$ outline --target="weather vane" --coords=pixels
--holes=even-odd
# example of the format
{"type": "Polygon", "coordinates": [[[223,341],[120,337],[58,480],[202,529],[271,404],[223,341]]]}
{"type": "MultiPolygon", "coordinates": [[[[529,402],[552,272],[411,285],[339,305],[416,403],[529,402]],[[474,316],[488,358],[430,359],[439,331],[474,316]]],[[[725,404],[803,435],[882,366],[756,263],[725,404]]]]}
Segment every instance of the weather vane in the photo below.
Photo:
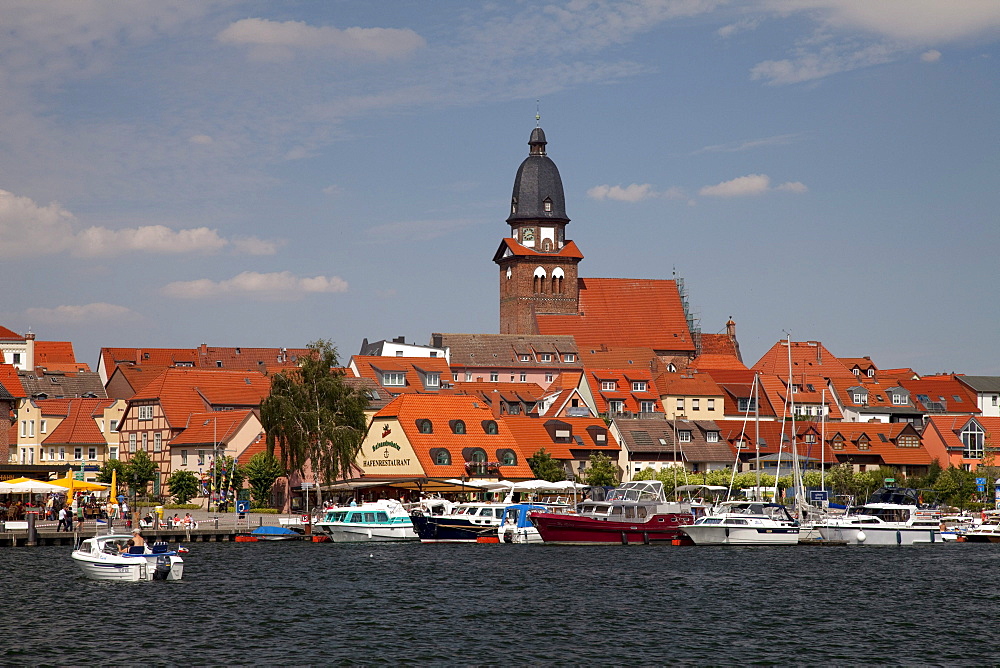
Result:
{"type": "Polygon", "coordinates": [[[540,100],[536,98],[536,127],[539,127],[540,121],[540,100]]]}

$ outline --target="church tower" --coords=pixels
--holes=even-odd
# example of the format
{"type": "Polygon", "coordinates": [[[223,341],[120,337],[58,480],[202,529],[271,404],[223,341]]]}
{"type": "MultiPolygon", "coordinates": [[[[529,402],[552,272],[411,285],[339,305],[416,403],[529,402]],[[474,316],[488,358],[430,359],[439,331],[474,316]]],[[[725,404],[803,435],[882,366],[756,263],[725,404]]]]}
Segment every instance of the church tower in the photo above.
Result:
{"type": "Polygon", "coordinates": [[[562,181],[555,163],[547,156],[545,135],[541,127],[535,127],[530,135],[528,157],[521,163],[516,175],[507,223],[510,227],[510,235],[503,240],[494,258],[500,269],[500,334],[538,334],[535,314],[577,315],[579,310],[578,265],[583,256],[573,242],[565,239],[565,227],[570,221],[566,214],[562,181]]]}

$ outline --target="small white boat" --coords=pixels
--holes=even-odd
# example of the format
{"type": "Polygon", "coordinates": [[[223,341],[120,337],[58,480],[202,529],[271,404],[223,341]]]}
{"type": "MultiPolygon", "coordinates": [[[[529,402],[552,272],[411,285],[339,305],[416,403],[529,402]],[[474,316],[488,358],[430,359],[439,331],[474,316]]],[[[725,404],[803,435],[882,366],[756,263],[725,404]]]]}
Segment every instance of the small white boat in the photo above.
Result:
{"type": "Polygon", "coordinates": [[[697,519],[694,524],[678,527],[697,545],[796,545],[799,540],[799,527],[782,504],[758,502],[723,502],[718,511],[697,519]]]}
{"type": "Polygon", "coordinates": [[[385,499],[350,507],[339,507],[328,510],[321,521],[314,523],[315,530],[329,536],[332,542],[380,542],[417,540],[418,536],[415,531],[409,514],[399,501],[385,499]]]}
{"type": "Polygon", "coordinates": [[[96,580],[139,581],[166,580],[180,580],[183,575],[183,560],[176,551],[170,551],[166,543],[126,548],[126,543],[133,537],[128,534],[108,534],[86,539],[72,553],[72,558],[86,577],[96,580]]]}
{"type": "Polygon", "coordinates": [[[881,488],[875,492],[865,505],[849,509],[847,515],[828,519],[815,525],[825,540],[842,541],[855,545],[907,545],[944,542],[941,535],[941,515],[938,510],[920,505],[918,491],[899,488],[881,488]]]}

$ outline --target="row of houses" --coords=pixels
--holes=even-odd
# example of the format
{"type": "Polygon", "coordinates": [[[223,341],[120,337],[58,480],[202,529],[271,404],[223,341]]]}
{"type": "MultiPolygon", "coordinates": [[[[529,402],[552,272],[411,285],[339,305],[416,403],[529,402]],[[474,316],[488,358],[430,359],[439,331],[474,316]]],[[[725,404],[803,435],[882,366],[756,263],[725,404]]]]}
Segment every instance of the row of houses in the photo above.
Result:
{"type": "MultiPolygon", "coordinates": [[[[818,342],[779,342],[750,369],[743,364],[734,345],[684,361],[666,362],[651,349],[581,349],[572,336],[433,334],[429,346],[407,344],[402,338],[365,345],[337,372],[368,397],[369,430],[350,478],[368,483],[413,477],[530,478],[529,458],[543,448],[571,474],[583,475],[593,453],[604,453],[617,463],[625,480],[646,468],[699,472],[731,467],[771,470],[796,449],[806,469],[847,463],[859,471],[890,465],[904,474],[922,474],[933,461],[974,469],[992,452],[991,434],[1000,433],[1000,378],[956,375],[922,377],[908,369],[880,369],[868,358],[836,358],[818,342]]],[[[76,363],[51,375],[45,364],[0,365],[0,395],[12,417],[6,461],[12,474],[20,467],[74,467],[91,479],[107,459],[128,459],[142,449],[158,464],[160,473],[153,492],[164,493],[170,472],[183,469],[205,476],[215,458],[223,454],[245,460],[266,446],[258,408],[269,392],[271,374],[294,366],[305,350],[202,347],[190,350],[102,349],[99,374],[76,363]]]]}

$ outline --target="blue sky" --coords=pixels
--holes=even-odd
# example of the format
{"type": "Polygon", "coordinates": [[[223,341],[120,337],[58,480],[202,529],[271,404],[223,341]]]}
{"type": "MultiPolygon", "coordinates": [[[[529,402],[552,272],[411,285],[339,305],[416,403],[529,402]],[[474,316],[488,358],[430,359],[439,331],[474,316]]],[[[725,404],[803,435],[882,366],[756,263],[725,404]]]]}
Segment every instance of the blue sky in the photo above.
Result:
{"type": "Polygon", "coordinates": [[[564,178],[571,237],[584,253],[581,276],[683,278],[704,332],[720,332],[733,316],[746,361],[751,364],[788,330],[795,340],[821,340],[836,356],[871,356],[878,366],[999,375],[997,261],[1000,251],[1000,3],[993,0],[834,0],[570,2],[118,2],[9,0],[0,5],[0,274],[5,288],[0,324],[45,340],[73,340],[78,358],[96,366],[99,347],[300,346],[321,337],[334,340],[345,358],[369,340],[400,336],[425,344],[431,332],[497,332],[499,271],[490,260],[502,237],[515,170],[526,155],[538,99],[549,151],[564,178]]]}

